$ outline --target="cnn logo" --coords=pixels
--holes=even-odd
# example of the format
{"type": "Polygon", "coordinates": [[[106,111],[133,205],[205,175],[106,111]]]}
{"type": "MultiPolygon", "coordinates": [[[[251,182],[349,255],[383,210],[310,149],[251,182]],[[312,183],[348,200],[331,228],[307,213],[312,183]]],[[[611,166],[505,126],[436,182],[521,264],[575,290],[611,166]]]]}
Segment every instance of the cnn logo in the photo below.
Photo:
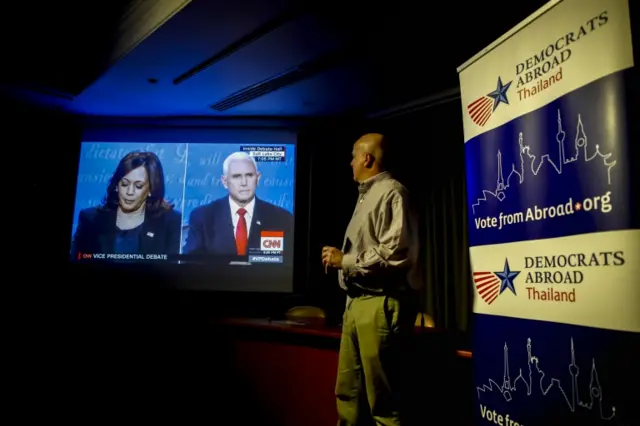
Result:
{"type": "Polygon", "coordinates": [[[261,231],[261,249],[267,251],[281,251],[283,248],[284,233],[280,231],[261,231]]]}

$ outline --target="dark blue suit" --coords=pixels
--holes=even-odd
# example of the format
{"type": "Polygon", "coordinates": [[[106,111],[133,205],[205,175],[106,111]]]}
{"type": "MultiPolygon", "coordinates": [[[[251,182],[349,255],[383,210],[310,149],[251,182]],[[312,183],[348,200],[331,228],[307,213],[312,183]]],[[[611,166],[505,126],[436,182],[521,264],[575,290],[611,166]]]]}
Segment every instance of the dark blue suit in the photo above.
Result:
{"type": "Polygon", "coordinates": [[[122,231],[116,227],[117,211],[96,207],[81,210],[79,214],[78,223],[73,239],[71,250],[71,256],[76,257],[79,252],[86,253],[118,253],[117,243],[119,236],[122,232],[135,232],[134,251],[141,254],[178,254],[180,247],[182,216],[178,211],[172,210],[163,211],[157,215],[146,215],[143,224],[134,230],[122,231]]]}
{"type": "MultiPolygon", "coordinates": [[[[192,211],[189,221],[189,228],[186,243],[182,254],[214,254],[234,256],[237,252],[231,210],[228,197],[223,197],[209,204],[198,207],[192,211]]],[[[284,231],[284,252],[291,259],[293,244],[293,215],[287,210],[261,200],[256,197],[254,210],[249,229],[248,248],[260,249],[260,231],[284,231]]]]}

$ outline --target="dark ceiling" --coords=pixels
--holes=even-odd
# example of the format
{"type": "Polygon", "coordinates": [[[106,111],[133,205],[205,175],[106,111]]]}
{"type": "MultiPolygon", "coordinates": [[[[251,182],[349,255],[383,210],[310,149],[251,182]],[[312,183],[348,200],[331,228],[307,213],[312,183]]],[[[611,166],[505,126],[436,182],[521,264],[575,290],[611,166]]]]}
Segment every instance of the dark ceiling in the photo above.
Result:
{"type": "Polygon", "coordinates": [[[36,5],[30,2],[11,2],[3,12],[6,22],[2,26],[3,54],[5,59],[2,71],[2,82],[6,84],[21,84],[49,89],[63,93],[78,93],[95,80],[108,65],[106,52],[110,50],[116,36],[116,26],[131,0],[108,0],[99,2],[41,2],[36,5]]]}
{"type": "Polygon", "coordinates": [[[425,3],[402,0],[377,3],[356,1],[236,0],[169,0],[143,1],[104,0],[88,2],[27,4],[13,1],[5,15],[10,25],[3,25],[4,59],[1,84],[8,92],[37,103],[56,107],[76,114],[108,116],[324,116],[356,111],[370,112],[458,87],[457,67],[544,4],[542,0],[529,0],[511,3],[450,1],[425,3]]]}

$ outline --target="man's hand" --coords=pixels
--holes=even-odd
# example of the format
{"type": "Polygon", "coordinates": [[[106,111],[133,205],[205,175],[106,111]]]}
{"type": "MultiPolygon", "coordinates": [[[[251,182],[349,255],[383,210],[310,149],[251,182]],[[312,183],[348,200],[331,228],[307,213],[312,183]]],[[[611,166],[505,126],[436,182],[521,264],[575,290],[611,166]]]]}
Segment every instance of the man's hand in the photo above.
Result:
{"type": "Polygon", "coordinates": [[[325,246],[322,250],[322,262],[325,267],[331,267],[339,269],[343,268],[342,267],[342,262],[344,254],[338,249],[334,247],[329,246],[325,246]]]}

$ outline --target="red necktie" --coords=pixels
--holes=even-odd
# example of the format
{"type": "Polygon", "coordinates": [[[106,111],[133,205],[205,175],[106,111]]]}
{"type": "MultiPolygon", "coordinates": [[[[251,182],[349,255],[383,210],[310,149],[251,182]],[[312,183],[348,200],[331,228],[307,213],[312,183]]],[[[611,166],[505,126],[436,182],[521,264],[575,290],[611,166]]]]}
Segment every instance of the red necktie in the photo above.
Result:
{"type": "Polygon", "coordinates": [[[247,225],[245,215],[247,212],[244,208],[240,208],[237,212],[239,216],[239,219],[237,224],[235,237],[236,241],[237,255],[247,255],[247,248],[248,236],[247,225]]]}

